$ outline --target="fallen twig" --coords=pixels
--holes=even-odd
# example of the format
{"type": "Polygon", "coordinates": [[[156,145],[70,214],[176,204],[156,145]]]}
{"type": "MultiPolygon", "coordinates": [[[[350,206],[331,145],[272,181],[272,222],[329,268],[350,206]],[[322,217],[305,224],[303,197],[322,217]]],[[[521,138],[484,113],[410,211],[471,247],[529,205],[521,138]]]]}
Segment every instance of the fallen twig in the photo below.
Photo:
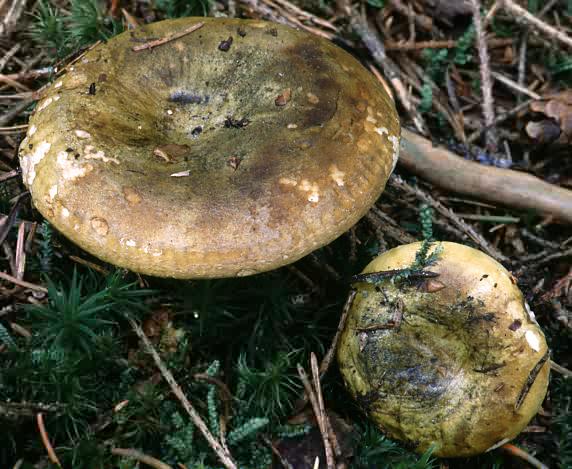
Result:
{"type": "Polygon", "coordinates": [[[13,276],[5,272],[0,271],[0,278],[7,281],[19,286],[33,290],[42,292],[46,293],[48,292],[47,288],[22,280],[20,280],[13,276]]]}
{"type": "Polygon", "coordinates": [[[112,448],[111,453],[115,455],[124,457],[132,459],[152,467],[156,469],[173,469],[171,465],[166,464],[159,460],[153,457],[147,455],[137,450],[133,449],[116,448],[112,448]]]}
{"type": "Polygon", "coordinates": [[[512,0],[500,0],[499,2],[501,7],[506,11],[512,14],[516,21],[525,23],[541,31],[550,37],[555,39],[567,46],[572,48],[572,38],[566,34],[550,25],[539,19],[524,8],[517,4],[512,0]]]}
{"type": "Polygon", "coordinates": [[[62,467],[60,462],[49,440],[45,427],[43,419],[43,413],[38,413],[36,417],[37,423],[38,428],[41,436],[42,442],[47,452],[49,460],[54,464],[60,467],[62,467]]]}
{"type": "Polygon", "coordinates": [[[568,378],[572,377],[572,371],[566,368],[551,360],[550,361],[550,365],[551,369],[561,374],[565,377],[568,378]]]}
{"type": "Polygon", "coordinates": [[[455,192],[468,195],[497,204],[528,210],[533,210],[554,216],[565,222],[572,223],[572,191],[545,182],[532,175],[512,170],[482,165],[478,163],[465,160],[442,147],[433,146],[432,142],[403,128],[401,144],[400,164],[419,176],[442,188],[455,192]]]}
{"type": "Polygon", "coordinates": [[[508,258],[492,245],[479,233],[471,226],[463,220],[449,208],[444,205],[438,200],[420,188],[412,186],[400,177],[396,175],[392,175],[390,179],[390,184],[404,191],[414,195],[420,200],[428,204],[432,207],[439,213],[443,215],[447,218],[479,246],[485,252],[499,262],[503,262],[508,261],[508,258]]]}
{"type": "Polygon", "coordinates": [[[201,432],[224,466],[228,469],[237,469],[237,466],[232,457],[217,440],[208,429],[205,423],[185,395],[172,374],[166,367],[158,353],[137,322],[131,318],[127,317],[128,321],[135,332],[141,340],[146,350],[153,358],[162,375],[191,418],[193,422],[201,432]]]}
{"type": "Polygon", "coordinates": [[[491,75],[489,63],[489,57],[483,24],[481,17],[481,5],[479,0],[470,0],[473,14],[473,24],[475,25],[476,37],[476,41],[479,54],[480,65],[481,85],[483,100],[482,106],[485,124],[488,129],[486,132],[487,149],[491,150],[496,150],[498,143],[494,127],[494,123],[495,117],[491,75]]]}
{"type": "Polygon", "coordinates": [[[310,401],[314,413],[322,436],[326,458],[327,466],[328,469],[335,469],[335,462],[332,447],[322,415],[316,394],[318,390],[314,390],[305,371],[302,366],[298,364],[297,368],[298,372],[310,401]]]}
{"type": "MultiPolygon", "coordinates": [[[[427,135],[427,127],[422,117],[409,98],[408,92],[400,77],[401,73],[399,67],[387,56],[384,44],[378,36],[377,32],[369,25],[363,14],[352,21],[352,27],[369,51],[375,63],[382,68],[387,78],[393,86],[398,98],[407,112],[410,116],[419,132],[427,135]]],[[[376,73],[376,69],[370,66],[370,69],[387,90],[390,90],[380,74],[376,73]]],[[[388,93],[393,98],[391,92],[388,93]]]]}
{"type": "Polygon", "coordinates": [[[537,469],[550,469],[537,459],[523,450],[510,443],[507,443],[501,446],[502,449],[508,452],[512,455],[517,457],[525,461],[532,466],[537,469]]]}
{"type": "Polygon", "coordinates": [[[338,325],[336,333],[329,348],[320,365],[319,374],[321,378],[327,371],[329,367],[334,356],[341,333],[344,329],[348,314],[354,299],[358,290],[352,289],[345,304],[343,308],[342,314],[338,325]]]}
{"type": "Polygon", "coordinates": [[[0,37],[7,37],[14,31],[23,12],[26,4],[26,0],[14,0],[9,7],[4,10],[5,12],[4,18],[0,21],[0,37]]]}
{"type": "Polygon", "coordinates": [[[321,391],[320,373],[318,367],[317,358],[314,352],[312,352],[310,362],[311,366],[313,386],[316,392],[316,395],[320,412],[320,419],[322,422],[324,429],[331,444],[336,458],[340,457],[342,453],[339,443],[335,434],[324,405],[322,390],[321,391]]]}
{"type": "Polygon", "coordinates": [[[197,30],[201,28],[204,24],[203,22],[199,22],[179,32],[165,36],[165,37],[157,39],[132,47],[132,50],[136,52],[154,48],[169,42],[180,38],[197,30]]]}

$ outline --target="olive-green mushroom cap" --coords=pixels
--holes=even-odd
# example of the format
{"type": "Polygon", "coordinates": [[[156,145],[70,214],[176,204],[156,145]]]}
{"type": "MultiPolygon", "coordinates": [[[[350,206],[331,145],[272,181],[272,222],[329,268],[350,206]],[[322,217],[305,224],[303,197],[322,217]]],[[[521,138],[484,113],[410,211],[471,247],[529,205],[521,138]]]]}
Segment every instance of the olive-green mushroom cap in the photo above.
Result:
{"type": "MultiPolygon", "coordinates": [[[[547,391],[549,371],[548,348],[543,334],[510,273],[496,261],[478,250],[454,243],[443,242],[439,261],[426,270],[440,274],[437,278],[407,283],[384,281],[376,285],[360,283],[339,343],[338,360],[346,385],[361,406],[383,431],[422,453],[434,444],[435,455],[446,457],[470,456],[487,451],[515,437],[538,411],[547,391]]],[[[406,268],[412,264],[421,243],[413,243],[390,250],[373,260],[365,269],[366,273],[406,268]]]]}
{"type": "Polygon", "coordinates": [[[25,184],[30,188],[35,206],[57,229],[90,253],[110,263],[151,275],[185,278],[238,276],[270,270],[294,261],[336,238],[358,221],[380,195],[398,157],[400,128],[394,104],[380,83],[350,55],[326,40],[274,23],[234,19],[184,18],[146,25],[95,46],[54,81],[37,106],[20,149],[20,160],[25,184]],[[134,51],[148,42],[180,33],[200,22],[205,24],[195,31],[152,48],[134,51]]]}

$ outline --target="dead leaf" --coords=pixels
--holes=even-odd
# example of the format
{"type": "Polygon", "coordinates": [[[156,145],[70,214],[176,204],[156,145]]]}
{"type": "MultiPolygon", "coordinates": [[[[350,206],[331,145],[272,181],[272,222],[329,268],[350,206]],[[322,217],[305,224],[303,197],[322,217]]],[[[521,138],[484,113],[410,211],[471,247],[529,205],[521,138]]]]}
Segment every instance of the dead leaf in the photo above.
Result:
{"type": "Polygon", "coordinates": [[[530,110],[534,113],[544,116],[544,120],[530,121],[526,126],[526,131],[529,137],[538,143],[551,143],[568,144],[572,143],[572,88],[561,92],[550,94],[545,96],[541,99],[535,101],[530,104],[530,110]]]}

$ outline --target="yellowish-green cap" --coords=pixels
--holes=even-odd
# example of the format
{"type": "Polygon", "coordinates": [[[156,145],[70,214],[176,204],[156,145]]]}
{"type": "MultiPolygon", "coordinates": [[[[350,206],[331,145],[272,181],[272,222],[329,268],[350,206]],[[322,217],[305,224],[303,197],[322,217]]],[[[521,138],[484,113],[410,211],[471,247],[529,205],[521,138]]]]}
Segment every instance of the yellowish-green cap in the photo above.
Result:
{"type": "MultiPolygon", "coordinates": [[[[510,273],[495,260],[478,250],[451,242],[436,243],[443,248],[438,261],[426,269],[440,276],[397,283],[386,280],[378,284],[360,283],[339,343],[338,362],[347,387],[365,411],[384,432],[421,453],[434,446],[434,454],[443,457],[467,457],[492,449],[515,437],[538,411],[547,392],[549,372],[549,352],[544,335],[510,273]]],[[[387,251],[372,261],[365,269],[366,273],[408,268],[412,265],[421,243],[412,243],[387,251]]]]}

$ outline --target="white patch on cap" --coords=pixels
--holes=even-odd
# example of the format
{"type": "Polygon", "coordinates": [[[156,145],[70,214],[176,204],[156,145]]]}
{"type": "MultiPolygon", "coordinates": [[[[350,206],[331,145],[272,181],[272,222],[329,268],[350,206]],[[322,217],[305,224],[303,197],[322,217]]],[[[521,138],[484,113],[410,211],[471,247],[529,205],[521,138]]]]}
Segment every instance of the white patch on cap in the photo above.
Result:
{"type": "Polygon", "coordinates": [[[331,165],[329,169],[330,171],[330,176],[335,183],[339,186],[344,186],[344,177],[346,173],[342,171],[339,170],[336,165],[331,165]]]}
{"type": "Polygon", "coordinates": [[[57,195],[58,189],[57,185],[53,185],[49,190],[49,197],[52,202],[57,195]]]}
{"type": "Polygon", "coordinates": [[[304,178],[300,183],[298,190],[305,192],[309,192],[307,199],[309,202],[316,203],[319,201],[320,196],[319,191],[319,187],[316,183],[312,183],[304,178]]]}
{"type": "Polygon", "coordinates": [[[91,138],[91,134],[89,132],[82,130],[78,129],[74,131],[74,132],[77,137],[83,139],[89,139],[91,138]]]}
{"type": "Polygon", "coordinates": [[[105,163],[110,162],[117,164],[119,164],[119,162],[116,158],[110,157],[105,156],[105,153],[101,150],[96,152],[94,147],[92,145],[88,145],[84,148],[85,153],[84,155],[85,159],[94,159],[101,160],[105,163]]]}
{"type": "Polygon", "coordinates": [[[46,108],[46,107],[52,103],[53,99],[50,97],[48,97],[48,98],[41,102],[39,106],[37,108],[37,112],[39,112],[46,108]]]}
{"type": "Polygon", "coordinates": [[[37,128],[36,126],[32,124],[29,129],[28,132],[28,134],[31,138],[34,135],[37,130],[37,128]]]}
{"type": "Polygon", "coordinates": [[[376,120],[373,116],[369,115],[368,115],[366,119],[366,121],[370,122],[374,124],[377,123],[377,118],[376,120]]]}
{"type": "Polygon", "coordinates": [[[398,160],[400,147],[399,143],[399,139],[397,136],[391,135],[386,127],[379,127],[374,130],[381,136],[387,135],[388,140],[392,143],[393,149],[393,161],[391,173],[395,168],[398,160]]]}
{"type": "Polygon", "coordinates": [[[296,186],[297,185],[297,181],[291,178],[283,177],[282,176],[279,180],[279,183],[283,185],[294,186],[296,186]]]}
{"type": "Polygon", "coordinates": [[[24,182],[26,183],[29,188],[32,185],[36,175],[35,169],[37,164],[45,157],[51,147],[51,143],[44,141],[36,145],[34,152],[30,155],[25,155],[21,157],[20,163],[24,182]]]}
{"type": "Polygon", "coordinates": [[[398,161],[400,148],[399,139],[397,136],[391,136],[391,135],[387,138],[392,142],[393,146],[393,161],[392,168],[391,172],[393,172],[395,168],[398,161]]]}
{"type": "Polygon", "coordinates": [[[70,216],[70,212],[66,207],[62,207],[61,212],[61,213],[64,218],[68,218],[70,216]]]}
{"type": "Polygon", "coordinates": [[[525,338],[527,341],[530,347],[536,352],[540,351],[540,339],[537,334],[533,331],[528,329],[525,333],[525,338]]]}
{"type": "Polygon", "coordinates": [[[134,240],[130,239],[121,238],[120,240],[120,244],[124,244],[127,246],[131,247],[135,247],[137,243],[134,240]]]}
{"type": "Polygon", "coordinates": [[[319,193],[317,192],[312,192],[308,197],[308,201],[313,203],[317,203],[319,200],[319,193]]]}
{"type": "Polygon", "coordinates": [[[60,166],[63,179],[72,181],[76,179],[84,176],[94,168],[90,164],[84,166],[77,164],[73,159],[69,160],[67,151],[60,151],[57,156],[57,164],[60,166]]]}
{"type": "Polygon", "coordinates": [[[54,101],[54,102],[59,100],[61,97],[60,95],[56,95],[56,97],[55,95],[53,99],[54,101]]]}
{"type": "Polygon", "coordinates": [[[185,177],[190,175],[190,170],[184,170],[186,171],[182,171],[175,173],[170,174],[171,177],[185,177]]]}
{"type": "Polygon", "coordinates": [[[57,82],[56,82],[54,86],[55,89],[56,87],[56,89],[61,87],[63,83],[61,80],[57,82]]]}

